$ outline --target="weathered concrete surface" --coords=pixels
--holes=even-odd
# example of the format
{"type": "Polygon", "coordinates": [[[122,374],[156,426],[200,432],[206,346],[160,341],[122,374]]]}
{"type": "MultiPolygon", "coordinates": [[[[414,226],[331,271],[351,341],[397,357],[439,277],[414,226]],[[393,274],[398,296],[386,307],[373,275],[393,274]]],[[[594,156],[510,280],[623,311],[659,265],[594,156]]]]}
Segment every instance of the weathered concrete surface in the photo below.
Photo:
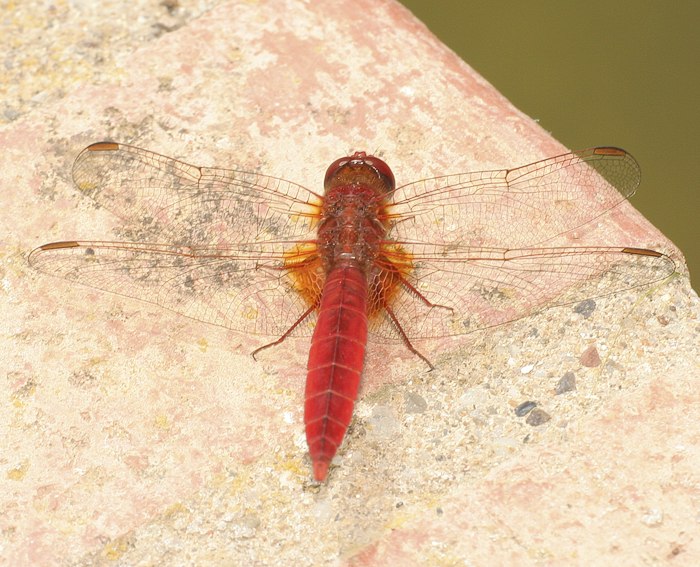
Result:
{"type": "MultiPolygon", "coordinates": [[[[403,181],[433,174],[513,166],[557,153],[561,147],[437,41],[397,3],[365,0],[315,4],[290,1],[195,4],[101,2],[98,9],[24,3],[2,21],[4,126],[0,132],[2,259],[2,366],[7,374],[1,390],[0,556],[9,565],[36,564],[477,564],[697,564],[700,559],[700,467],[697,299],[684,275],[650,290],[599,301],[589,316],[557,308],[487,333],[427,345],[437,369],[428,375],[422,363],[397,346],[372,345],[354,423],[326,486],[312,485],[301,420],[306,341],[288,342],[254,362],[248,354],[261,341],[182,318],[159,309],[38,275],[26,266],[26,252],[43,242],[80,237],[108,238],[118,221],[74,190],[69,175],[72,160],[85,144],[107,138],[133,143],[195,163],[252,168],[317,187],[329,162],[352,149],[379,150],[403,181]],[[525,400],[536,400],[552,420],[534,427],[512,410],[525,400]],[[556,387],[566,372],[574,372],[576,389],[556,396],[556,387]]],[[[673,246],[626,205],[581,237],[599,244],[631,244],[673,251],[673,246]]]]}

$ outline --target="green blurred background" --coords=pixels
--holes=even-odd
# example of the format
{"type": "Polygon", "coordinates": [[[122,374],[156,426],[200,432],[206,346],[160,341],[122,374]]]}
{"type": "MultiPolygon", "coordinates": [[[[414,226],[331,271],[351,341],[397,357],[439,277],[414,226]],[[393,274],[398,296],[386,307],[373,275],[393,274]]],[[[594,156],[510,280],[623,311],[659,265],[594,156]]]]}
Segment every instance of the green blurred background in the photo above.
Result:
{"type": "Polygon", "coordinates": [[[684,253],[696,286],[700,271],[700,218],[700,182],[699,178],[700,146],[700,2],[605,1],[471,2],[464,0],[400,0],[439,37],[526,114],[534,118],[557,139],[573,150],[595,145],[612,145],[625,148],[637,158],[642,168],[642,185],[632,200],[633,205],[666,234],[684,253]]]}

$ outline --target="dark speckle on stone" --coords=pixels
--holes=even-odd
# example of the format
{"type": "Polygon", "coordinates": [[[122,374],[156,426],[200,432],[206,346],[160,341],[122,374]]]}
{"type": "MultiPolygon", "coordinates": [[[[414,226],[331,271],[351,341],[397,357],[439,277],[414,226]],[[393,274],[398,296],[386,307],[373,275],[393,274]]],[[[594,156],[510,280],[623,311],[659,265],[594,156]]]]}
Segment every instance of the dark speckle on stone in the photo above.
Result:
{"type": "Polygon", "coordinates": [[[596,307],[596,303],[593,299],[588,299],[581,302],[574,307],[574,312],[582,315],[585,319],[589,318],[594,311],[596,307]]]}
{"type": "Polygon", "coordinates": [[[526,424],[533,426],[538,426],[543,424],[549,421],[551,417],[548,413],[543,410],[539,408],[536,408],[532,411],[531,411],[526,420],[526,424]]]}
{"type": "Polygon", "coordinates": [[[557,396],[570,391],[576,390],[576,381],[575,376],[573,372],[569,371],[564,374],[557,384],[555,392],[556,392],[557,396]]]}
{"type": "Polygon", "coordinates": [[[515,408],[514,412],[518,417],[522,417],[526,415],[534,409],[537,405],[537,403],[533,401],[527,401],[520,404],[515,408]]]}

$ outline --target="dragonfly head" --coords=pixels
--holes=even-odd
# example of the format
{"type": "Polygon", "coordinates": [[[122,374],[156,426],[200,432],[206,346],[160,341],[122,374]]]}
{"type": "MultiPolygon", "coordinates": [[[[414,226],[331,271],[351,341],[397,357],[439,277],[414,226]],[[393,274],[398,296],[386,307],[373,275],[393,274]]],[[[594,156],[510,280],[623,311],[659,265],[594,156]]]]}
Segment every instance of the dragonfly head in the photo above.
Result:
{"type": "Polygon", "coordinates": [[[368,177],[378,179],[387,193],[392,191],[395,187],[395,179],[393,173],[387,164],[376,156],[368,155],[364,152],[355,152],[353,155],[340,158],[334,161],[327,169],[324,181],[324,187],[327,191],[330,187],[356,179],[360,179],[368,177]]]}

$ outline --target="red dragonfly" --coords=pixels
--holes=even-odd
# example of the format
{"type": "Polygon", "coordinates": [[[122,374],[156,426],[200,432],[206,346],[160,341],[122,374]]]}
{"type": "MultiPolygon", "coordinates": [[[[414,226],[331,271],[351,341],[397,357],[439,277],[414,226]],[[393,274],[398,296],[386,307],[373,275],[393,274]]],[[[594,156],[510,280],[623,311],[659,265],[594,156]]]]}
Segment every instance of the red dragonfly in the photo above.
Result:
{"type": "Polygon", "coordinates": [[[381,340],[399,341],[432,367],[411,341],[464,334],[515,320],[540,309],[609,294],[658,281],[674,273],[674,261],[658,251],[632,247],[568,246],[573,233],[631,196],[640,181],[639,166],[629,154],[619,148],[601,147],[564,154],[517,168],[440,176],[395,187],[393,172],[382,159],[360,152],[334,161],[326,171],[324,196],[284,179],[239,170],[198,167],[129,145],[103,142],[88,146],[76,159],[72,176],[79,189],[126,222],[119,236],[129,241],[64,241],[42,245],[30,254],[31,265],[44,272],[100,289],[156,304],[192,318],[242,332],[277,337],[268,347],[294,335],[312,334],[305,397],[306,434],[315,480],[323,481],[350,422],[363,368],[368,333],[381,340]]]}

